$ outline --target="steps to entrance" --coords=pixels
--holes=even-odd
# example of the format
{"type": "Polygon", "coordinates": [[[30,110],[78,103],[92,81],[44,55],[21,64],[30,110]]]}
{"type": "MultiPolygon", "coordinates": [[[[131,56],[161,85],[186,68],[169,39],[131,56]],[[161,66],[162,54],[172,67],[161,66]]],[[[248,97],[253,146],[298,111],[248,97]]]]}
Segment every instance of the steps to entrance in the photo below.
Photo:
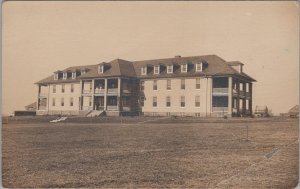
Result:
{"type": "Polygon", "coordinates": [[[86,117],[97,117],[102,115],[106,112],[104,111],[92,110],[94,111],[91,111],[88,115],[87,113],[86,117]]]}

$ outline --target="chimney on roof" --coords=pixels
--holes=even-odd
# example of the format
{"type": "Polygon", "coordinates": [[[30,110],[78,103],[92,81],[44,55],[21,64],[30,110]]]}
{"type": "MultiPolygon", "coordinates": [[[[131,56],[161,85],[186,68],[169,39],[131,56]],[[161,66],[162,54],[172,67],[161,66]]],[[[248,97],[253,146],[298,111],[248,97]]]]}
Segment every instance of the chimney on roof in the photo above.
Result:
{"type": "Polygon", "coordinates": [[[175,58],[181,58],[181,56],[180,55],[176,55],[175,58]]]}

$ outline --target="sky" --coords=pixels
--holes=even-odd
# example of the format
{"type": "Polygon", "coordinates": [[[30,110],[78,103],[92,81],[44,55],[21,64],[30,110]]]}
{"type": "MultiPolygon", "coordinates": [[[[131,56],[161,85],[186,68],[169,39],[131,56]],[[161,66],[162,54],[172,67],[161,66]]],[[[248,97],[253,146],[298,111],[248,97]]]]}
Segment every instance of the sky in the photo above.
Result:
{"type": "Polygon", "coordinates": [[[293,106],[299,103],[299,3],[291,1],[258,1],[254,2],[248,1],[227,2],[217,1],[207,2],[203,1],[181,2],[177,1],[173,2],[167,1],[160,2],[150,1],[139,2],[133,1],[126,2],[100,1],[7,1],[2,4],[2,111],[4,115],[12,114],[14,110],[23,110],[25,106],[37,100],[37,87],[34,83],[50,75],[55,71],[64,69],[70,66],[95,64],[119,58],[131,61],[174,57],[175,55],[192,56],[215,54],[228,61],[240,61],[244,63],[244,72],[248,74],[257,80],[253,87],[253,109],[258,105],[266,105],[276,114],[287,111],[293,106]]]}

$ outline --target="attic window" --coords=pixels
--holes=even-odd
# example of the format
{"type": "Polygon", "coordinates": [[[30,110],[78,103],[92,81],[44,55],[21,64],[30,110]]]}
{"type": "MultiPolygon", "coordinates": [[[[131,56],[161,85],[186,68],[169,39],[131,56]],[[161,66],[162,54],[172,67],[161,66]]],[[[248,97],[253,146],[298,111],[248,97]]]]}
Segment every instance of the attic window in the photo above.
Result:
{"type": "Polygon", "coordinates": [[[167,68],[167,73],[173,73],[173,65],[168,65],[167,68]]]}
{"type": "Polygon", "coordinates": [[[104,71],[104,65],[99,65],[98,68],[98,73],[103,73],[104,71]]]}
{"type": "Polygon", "coordinates": [[[187,64],[182,64],[181,67],[181,72],[187,72],[187,64]]]}
{"type": "Polygon", "coordinates": [[[64,72],[63,75],[63,79],[67,79],[67,72],[64,72]]]}
{"type": "Polygon", "coordinates": [[[200,63],[196,63],[196,72],[202,72],[203,68],[203,63],[202,62],[200,63]]]}
{"type": "Polygon", "coordinates": [[[72,79],[75,79],[76,77],[76,72],[72,72],[72,79]]]}
{"type": "Polygon", "coordinates": [[[54,80],[58,80],[58,73],[54,73],[54,80]]]}
{"type": "Polygon", "coordinates": [[[158,65],[156,66],[154,66],[154,74],[159,74],[160,70],[160,66],[158,65]]]}
{"type": "Polygon", "coordinates": [[[81,75],[84,75],[86,72],[86,70],[81,70],[81,75]]]}
{"type": "Polygon", "coordinates": [[[145,66],[141,68],[141,75],[146,75],[147,73],[147,67],[145,66]]]}

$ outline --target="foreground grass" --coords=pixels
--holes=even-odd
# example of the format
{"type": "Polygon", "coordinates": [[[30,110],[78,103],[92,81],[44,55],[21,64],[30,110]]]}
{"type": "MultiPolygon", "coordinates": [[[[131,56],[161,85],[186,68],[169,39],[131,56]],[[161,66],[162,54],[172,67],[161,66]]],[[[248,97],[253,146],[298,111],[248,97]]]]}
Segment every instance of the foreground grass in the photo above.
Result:
{"type": "Polygon", "coordinates": [[[246,122],[206,123],[185,122],[168,124],[161,120],[150,122],[139,120],[142,122],[128,123],[64,123],[54,124],[46,123],[24,124],[9,123],[3,125],[3,162],[3,187],[70,187],[100,187],[104,188],[113,187],[123,188],[128,187],[160,188],[164,187],[222,188],[292,188],[296,186],[298,178],[298,120],[246,122]],[[247,124],[249,129],[249,141],[246,140],[246,128],[247,124]]]}

